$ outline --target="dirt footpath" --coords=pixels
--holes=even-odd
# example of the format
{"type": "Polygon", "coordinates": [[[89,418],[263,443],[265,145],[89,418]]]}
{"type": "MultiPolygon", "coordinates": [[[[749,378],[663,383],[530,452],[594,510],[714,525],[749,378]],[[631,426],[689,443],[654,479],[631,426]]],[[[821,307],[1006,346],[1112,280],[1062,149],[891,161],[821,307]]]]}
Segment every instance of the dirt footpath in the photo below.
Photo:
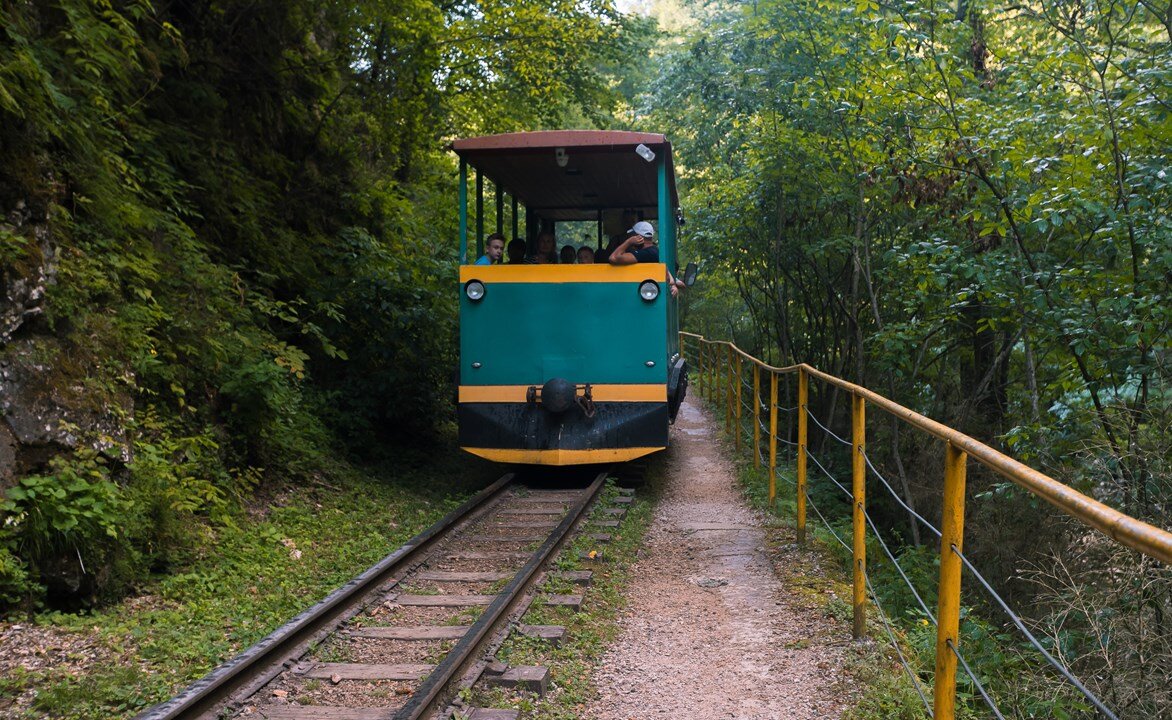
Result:
{"type": "Polygon", "coordinates": [[[629,607],[620,620],[622,634],[600,663],[594,679],[601,696],[582,717],[598,720],[643,720],[647,718],[734,718],[740,720],[838,718],[846,700],[842,690],[832,687],[841,677],[849,629],[826,617],[823,611],[777,576],[765,550],[765,535],[757,515],[746,506],[736,485],[734,467],[717,442],[714,420],[692,400],[681,407],[667,461],[669,479],[633,573],[629,607]]]}

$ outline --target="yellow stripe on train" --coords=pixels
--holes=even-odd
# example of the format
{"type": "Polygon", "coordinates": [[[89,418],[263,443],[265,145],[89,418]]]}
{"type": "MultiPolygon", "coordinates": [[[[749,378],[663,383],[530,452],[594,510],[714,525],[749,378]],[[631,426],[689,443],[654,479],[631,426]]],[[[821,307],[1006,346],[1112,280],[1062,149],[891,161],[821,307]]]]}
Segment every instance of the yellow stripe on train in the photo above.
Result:
{"type": "MultiPolygon", "coordinates": [[[[593,402],[667,402],[667,389],[665,384],[598,384],[590,386],[593,402]]],[[[492,385],[476,386],[460,385],[458,397],[460,403],[525,403],[529,385],[492,385]]]]}
{"type": "Polygon", "coordinates": [[[557,449],[539,450],[463,447],[463,450],[494,462],[505,463],[547,465],[555,466],[625,462],[665,449],[661,447],[612,448],[585,450],[563,450],[557,449]]]}
{"type": "Polygon", "coordinates": [[[552,264],[538,265],[515,264],[503,265],[460,265],[460,284],[476,279],[488,283],[638,283],[649,278],[658,282],[666,282],[666,265],[659,262],[618,266],[603,264],[579,265],[556,265],[552,264]]]}

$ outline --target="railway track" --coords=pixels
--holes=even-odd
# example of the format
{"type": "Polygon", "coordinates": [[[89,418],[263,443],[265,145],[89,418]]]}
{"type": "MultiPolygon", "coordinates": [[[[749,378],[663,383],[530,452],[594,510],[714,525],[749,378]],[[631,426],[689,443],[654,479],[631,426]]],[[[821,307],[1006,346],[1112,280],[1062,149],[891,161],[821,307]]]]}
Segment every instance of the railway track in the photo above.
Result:
{"type": "MultiPolygon", "coordinates": [[[[549,489],[525,486],[512,473],[504,476],[390,555],[232,660],[219,667],[178,696],[139,715],[138,720],[245,717],[272,720],[401,720],[458,717],[473,720],[507,720],[518,715],[513,710],[463,707],[458,693],[479,683],[543,691],[548,681],[548,667],[510,667],[495,662],[494,653],[513,631],[552,642],[560,641],[562,627],[523,625],[521,619],[532,603],[578,606],[582,594],[549,594],[542,591],[558,554],[583,526],[602,493],[607,472],[600,472],[585,487],[549,489]]],[[[631,497],[622,494],[615,508],[602,509],[597,530],[616,525],[631,497]]],[[[588,585],[592,571],[558,573],[560,584],[588,585]]],[[[594,533],[595,540],[606,541],[607,533],[594,533]]]]}

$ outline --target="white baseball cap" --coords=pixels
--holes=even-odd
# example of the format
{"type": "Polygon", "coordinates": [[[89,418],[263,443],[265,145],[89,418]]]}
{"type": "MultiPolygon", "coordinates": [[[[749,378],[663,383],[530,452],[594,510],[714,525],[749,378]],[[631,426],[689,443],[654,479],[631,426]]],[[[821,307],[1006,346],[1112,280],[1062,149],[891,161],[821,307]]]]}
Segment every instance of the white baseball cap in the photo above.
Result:
{"type": "Polygon", "coordinates": [[[637,223],[628,231],[632,234],[636,234],[649,239],[654,236],[654,228],[650,223],[643,221],[637,223]]]}

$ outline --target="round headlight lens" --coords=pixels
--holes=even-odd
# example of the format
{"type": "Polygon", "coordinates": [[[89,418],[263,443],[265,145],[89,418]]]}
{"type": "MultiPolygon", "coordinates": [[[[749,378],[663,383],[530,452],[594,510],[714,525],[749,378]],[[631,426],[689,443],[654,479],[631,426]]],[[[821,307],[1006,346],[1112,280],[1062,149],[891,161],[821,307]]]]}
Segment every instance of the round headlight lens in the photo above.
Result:
{"type": "Polygon", "coordinates": [[[659,284],[652,280],[644,280],[639,287],[639,294],[642,299],[649,302],[653,301],[658,297],[660,290],[658,285],[659,284]]]}
{"type": "Polygon", "coordinates": [[[465,284],[465,291],[468,298],[474,302],[482,299],[486,293],[486,289],[483,283],[477,280],[471,280],[465,284]]]}

